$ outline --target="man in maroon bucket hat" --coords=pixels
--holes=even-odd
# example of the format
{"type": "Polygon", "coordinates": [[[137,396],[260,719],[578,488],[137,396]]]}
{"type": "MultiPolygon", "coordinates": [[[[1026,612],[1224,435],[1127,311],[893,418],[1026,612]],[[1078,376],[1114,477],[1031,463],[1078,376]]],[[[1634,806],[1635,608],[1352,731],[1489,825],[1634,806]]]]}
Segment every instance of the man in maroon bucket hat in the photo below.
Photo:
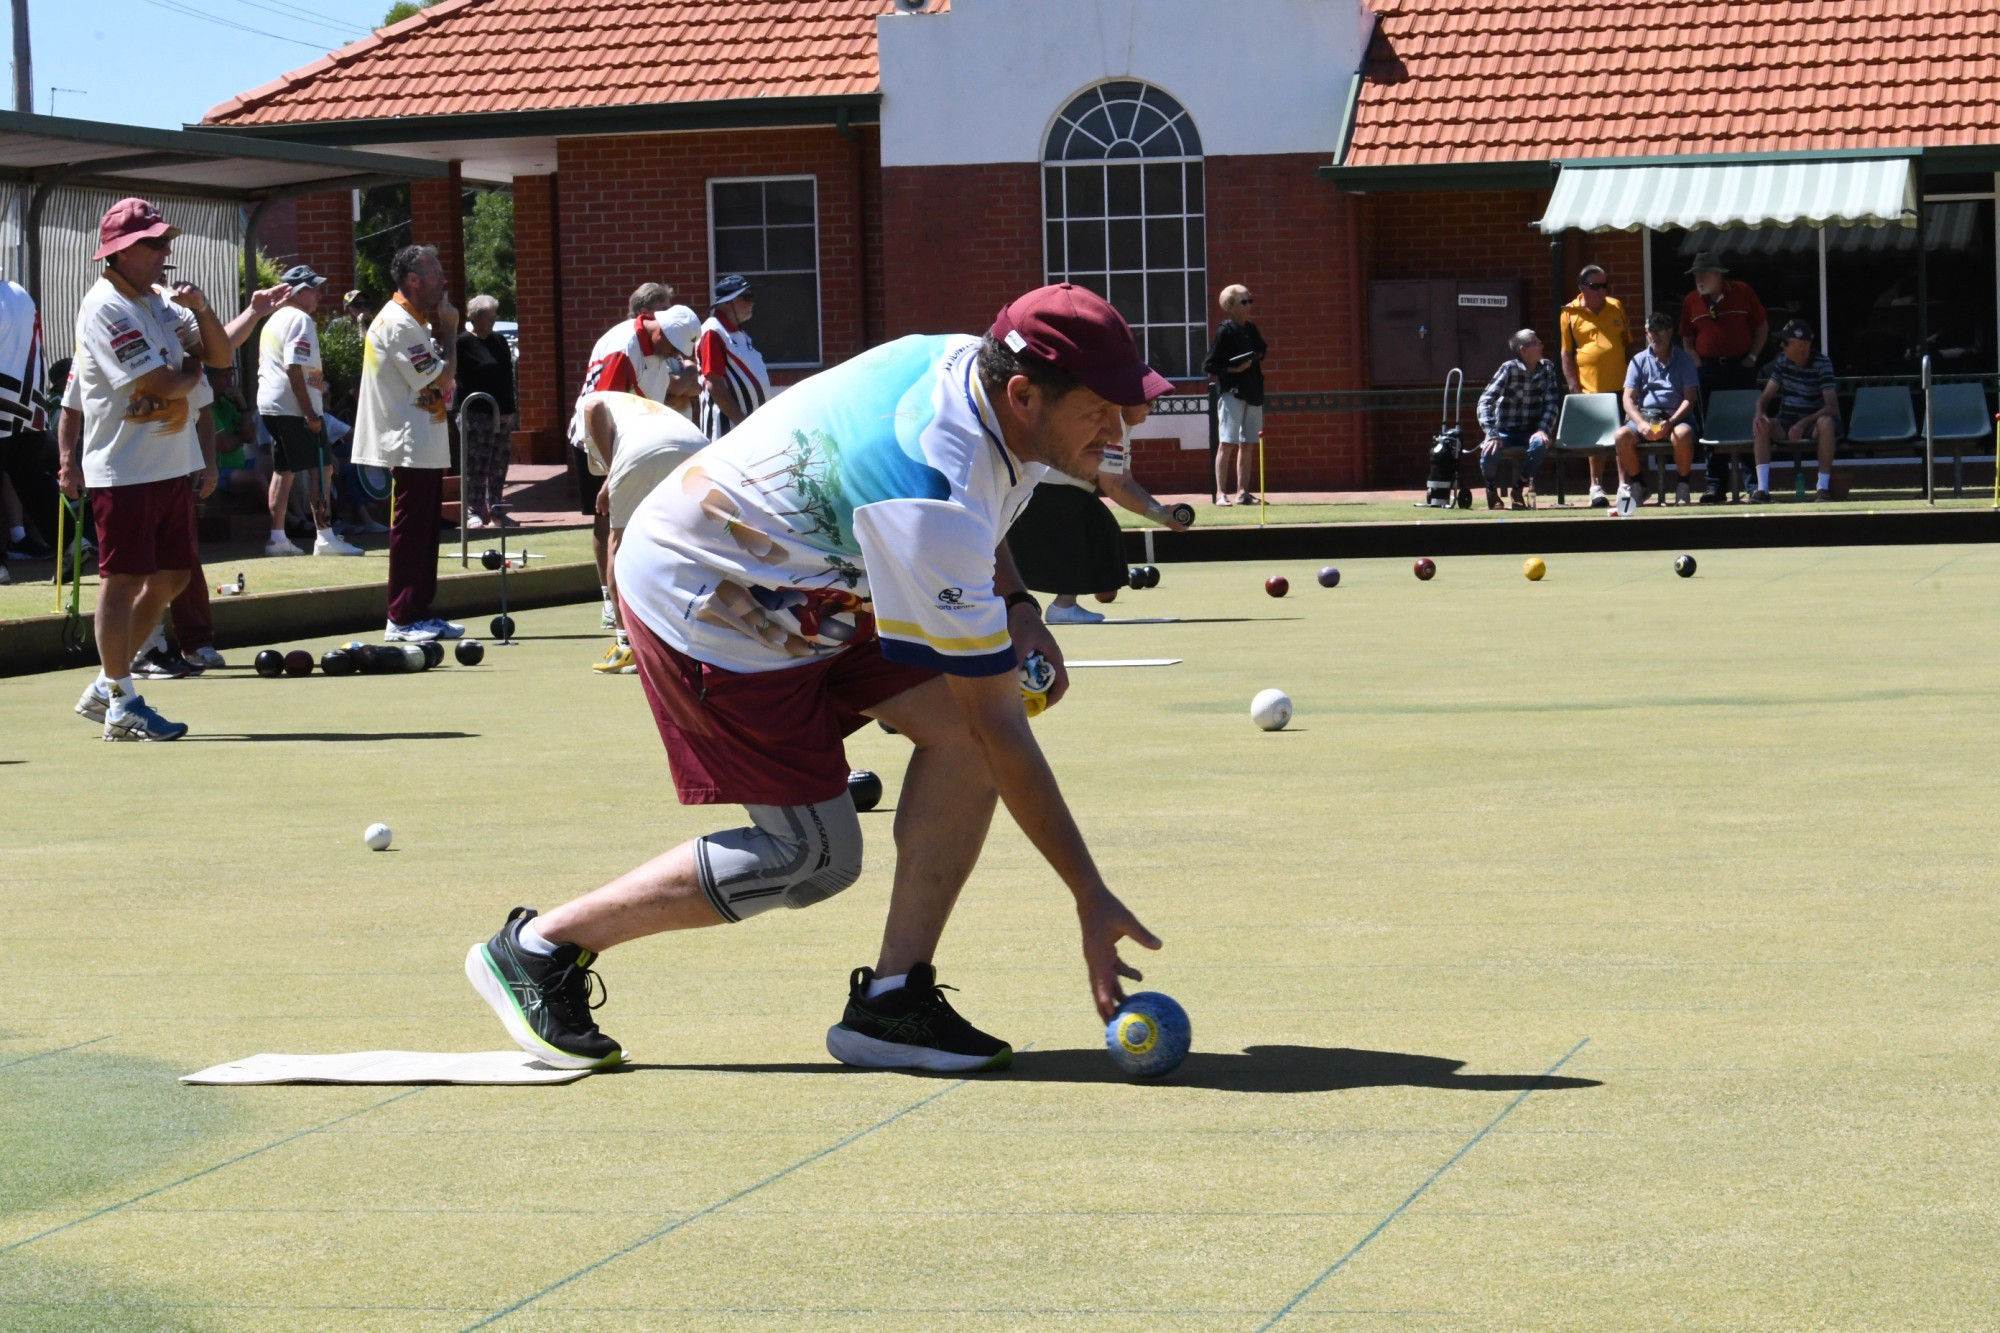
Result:
{"type": "Polygon", "coordinates": [[[189,395],[205,384],[203,365],[228,366],[231,339],[197,286],[175,285],[168,300],[157,289],[178,231],[147,200],[126,197],[103,214],[95,259],[106,263],[104,274],[86,293],[77,316],[74,362],[58,427],[61,490],[73,500],[88,489],[99,538],[100,585],[94,628],[102,668],[74,710],[103,727],[103,740],[175,741],[187,731],[185,724],[166,721],[136,691],[129,671],[133,655],[198,563],[192,477],[205,469],[189,395]],[[191,319],[198,335],[199,355],[185,352],[179,326],[191,319]]]}
{"type": "Polygon", "coordinates": [[[1005,534],[1048,466],[1085,479],[1169,383],[1145,365],[1126,322],[1098,295],[1066,284],[1032,291],[1002,309],[987,336],[903,337],[793,386],[677,469],[634,514],[617,558],[617,586],[640,677],[683,804],[743,804],[750,824],[697,838],[542,916],[522,906],[466,958],[467,977],[524,1050],[565,1068],[606,1066],[625,1059],[621,1045],[597,1029],[589,1004],[591,965],[606,948],[656,933],[735,922],[775,907],[806,908],[850,886],[862,871],[861,823],[848,789],[843,737],[875,718],[914,743],[892,825],[897,854],[887,922],[876,966],[853,969],[843,1018],[826,1033],[829,1053],[851,1066],[968,1071],[1005,1068],[1013,1049],[956,1014],[936,980],[934,953],[1000,800],[1074,897],[1093,1002],[1106,1019],[1123,999],[1119,979],[1140,977],[1116,953],[1123,938],[1156,949],[1160,943],[1106,886],[1027,722],[1019,671],[1035,652],[1052,666],[1051,704],[1067,689],[1061,653],[1005,550],[1005,534]]]}

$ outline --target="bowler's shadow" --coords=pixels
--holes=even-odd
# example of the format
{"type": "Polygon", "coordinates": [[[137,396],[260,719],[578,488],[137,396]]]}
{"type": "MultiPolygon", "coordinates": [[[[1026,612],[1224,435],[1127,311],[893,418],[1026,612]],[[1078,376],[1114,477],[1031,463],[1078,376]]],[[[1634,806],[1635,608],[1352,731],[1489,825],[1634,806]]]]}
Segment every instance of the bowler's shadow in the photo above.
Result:
{"type": "MultiPolygon", "coordinates": [[[[1357,1049],[1277,1045],[1253,1046],[1240,1053],[1192,1052],[1175,1072],[1159,1081],[1166,1084],[1243,1093],[1308,1093],[1382,1087],[1413,1087],[1457,1091],[1500,1092],[1543,1091],[1599,1087],[1598,1080],[1538,1074],[1459,1074],[1466,1061],[1423,1055],[1357,1049]]],[[[996,1079],[1072,1083],[1130,1083],[1135,1081],[1117,1068],[1101,1048],[1017,1052],[1010,1070],[992,1075],[996,1079]]],[[[837,1064],[635,1064],[628,1069],[703,1072],[823,1074],[862,1072],[837,1064]]],[[[962,1078],[961,1074],[928,1076],[962,1078]]]]}
{"type": "Polygon", "coordinates": [[[289,742],[351,743],[372,743],[407,740],[479,739],[479,734],[459,731],[409,731],[405,732],[352,733],[334,732],[263,733],[220,733],[185,737],[183,741],[199,743],[289,742]]]}

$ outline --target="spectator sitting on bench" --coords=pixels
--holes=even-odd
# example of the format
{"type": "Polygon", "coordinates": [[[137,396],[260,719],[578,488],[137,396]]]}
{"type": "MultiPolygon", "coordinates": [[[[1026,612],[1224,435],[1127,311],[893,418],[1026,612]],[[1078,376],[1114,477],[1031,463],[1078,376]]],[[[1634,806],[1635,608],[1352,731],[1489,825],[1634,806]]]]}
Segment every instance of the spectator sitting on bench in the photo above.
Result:
{"type": "Polygon", "coordinates": [[[1813,351],[1813,331],[1804,321],[1792,320],[1781,333],[1781,355],[1772,362],[1753,425],[1756,485],[1749,498],[1752,504],[1769,503],[1770,457],[1774,440],[1802,442],[1809,438],[1816,440],[1818,463],[1817,483],[1812,498],[1821,502],[1830,499],[1833,459],[1839,419],[1835,372],[1827,355],[1813,351]],[[1775,420],[1769,414],[1775,404],[1775,420]]]}
{"type": "Polygon", "coordinates": [[[1534,507],[1534,478],[1549,444],[1564,393],[1562,380],[1554,362],[1543,356],[1543,343],[1533,329],[1523,329],[1510,336],[1509,346],[1514,355],[1498,368],[1477,402],[1477,419],[1485,435],[1480,451],[1480,468],[1486,483],[1488,509],[1503,508],[1498,487],[1503,449],[1524,449],[1526,457],[1512,489],[1512,506],[1517,509],[1534,507]]]}
{"type": "Polygon", "coordinates": [[[1693,357],[1675,341],[1677,322],[1669,313],[1653,313],[1646,322],[1647,346],[1630,362],[1624,380],[1623,403],[1629,421],[1615,433],[1614,442],[1621,476],[1620,513],[1643,504],[1647,495],[1640,452],[1643,445],[1671,444],[1677,477],[1675,504],[1690,504],[1689,477],[1696,440],[1695,426],[1699,371],[1693,357]]]}

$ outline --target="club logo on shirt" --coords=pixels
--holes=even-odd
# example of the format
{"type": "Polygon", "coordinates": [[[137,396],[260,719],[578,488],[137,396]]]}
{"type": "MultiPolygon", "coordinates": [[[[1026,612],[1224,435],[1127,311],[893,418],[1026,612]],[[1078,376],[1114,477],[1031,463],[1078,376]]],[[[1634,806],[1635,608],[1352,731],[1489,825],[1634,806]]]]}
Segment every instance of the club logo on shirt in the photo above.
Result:
{"type": "Polygon", "coordinates": [[[136,333],[122,343],[114,341],[113,346],[115,356],[120,365],[125,365],[144,358],[151,354],[151,349],[142,336],[136,333]]]}
{"type": "Polygon", "coordinates": [[[429,342],[411,345],[408,350],[412,367],[419,373],[426,373],[438,363],[429,342]]]}
{"type": "Polygon", "coordinates": [[[940,590],[937,594],[937,601],[940,606],[949,609],[958,609],[962,604],[964,594],[963,589],[956,587],[947,587],[940,590]]]}

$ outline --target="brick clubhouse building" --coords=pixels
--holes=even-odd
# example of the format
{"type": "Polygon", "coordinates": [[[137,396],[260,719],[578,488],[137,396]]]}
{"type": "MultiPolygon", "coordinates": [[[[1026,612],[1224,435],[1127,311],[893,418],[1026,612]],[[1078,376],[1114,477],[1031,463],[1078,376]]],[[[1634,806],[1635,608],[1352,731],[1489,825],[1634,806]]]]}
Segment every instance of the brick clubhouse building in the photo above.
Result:
{"type": "MultiPolygon", "coordinates": [[[[1197,394],[1219,288],[1240,281],[1256,291],[1273,392],[1325,394],[1328,411],[1274,415],[1266,425],[1274,489],[1370,488],[1415,482],[1436,409],[1388,411],[1462,366],[1475,391],[1523,324],[1549,333],[1582,263],[1603,263],[1628,310],[1677,309],[1696,250],[1718,250],[1780,320],[1807,318],[1843,375],[1908,376],[1926,353],[1946,373],[1993,375],[2000,330],[1994,211],[2000,10],[1928,0],[1703,6],[1666,0],[1634,27],[1574,0],[1529,7],[1437,0],[939,0],[910,13],[893,0],[449,1],[211,110],[200,128],[441,159],[452,175],[413,186],[414,233],[458,268],[462,188],[508,184],[515,197],[522,429],[516,456],[554,460],[587,352],[640,281],[667,281],[698,306],[720,272],[747,273],[761,296],[751,332],[782,385],[901,333],[983,330],[1004,300],[1044,281],[1072,280],[1104,292],[1129,317],[1155,366],[1197,394]]],[[[350,197],[302,196],[289,237],[275,220],[264,233],[344,286],[353,270],[350,197]]],[[[1161,415],[1140,432],[1139,471],[1156,488],[1207,489],[1206,417],[1161,415]]]]}

